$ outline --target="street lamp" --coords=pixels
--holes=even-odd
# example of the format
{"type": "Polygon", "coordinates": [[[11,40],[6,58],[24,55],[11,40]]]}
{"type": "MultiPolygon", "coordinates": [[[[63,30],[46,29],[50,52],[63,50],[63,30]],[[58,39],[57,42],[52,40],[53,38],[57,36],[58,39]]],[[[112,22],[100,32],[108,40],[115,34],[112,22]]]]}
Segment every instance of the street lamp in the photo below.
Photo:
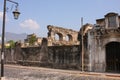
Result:
{"type": "Polygon", "coordinates": [[[83,24],[83,18],[81,18],[81,27],[82,31],[81,36],[82,34],[81,38],[82,36],[82,58],[81,56],[82,60],[82,70],[84,73],[84,37],[83,24]]]}
{"type": "Polygon", "coordinates": [[[4,78],[4,54],[5,50],[4,43],[5,29],[5,25],[6,15],[6,1],[12,2],[12,3],[16,4],[16,8],[14,12],[13,10],[14,18],[14,19],[18,19],[18,17],[20,13],[21,12],[18,12],[17,6],[18,8],[18,3],[10,0],[4,0],[3,11],[3,19],[2,32],[2,40],[1,53],[1,80],[4,78]]]}

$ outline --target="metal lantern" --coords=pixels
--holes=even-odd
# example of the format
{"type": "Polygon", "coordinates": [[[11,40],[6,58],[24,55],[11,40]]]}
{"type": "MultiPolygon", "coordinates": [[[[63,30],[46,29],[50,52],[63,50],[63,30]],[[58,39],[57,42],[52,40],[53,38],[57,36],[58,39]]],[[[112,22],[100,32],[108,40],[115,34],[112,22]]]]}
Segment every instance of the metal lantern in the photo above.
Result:
{"type": "Polygon", "coordinates": [[[14,19],[18,19],[18,18],[20,14],[20,13],[16,8],[14,12],[13,10],[13,13],[14,19]]]}

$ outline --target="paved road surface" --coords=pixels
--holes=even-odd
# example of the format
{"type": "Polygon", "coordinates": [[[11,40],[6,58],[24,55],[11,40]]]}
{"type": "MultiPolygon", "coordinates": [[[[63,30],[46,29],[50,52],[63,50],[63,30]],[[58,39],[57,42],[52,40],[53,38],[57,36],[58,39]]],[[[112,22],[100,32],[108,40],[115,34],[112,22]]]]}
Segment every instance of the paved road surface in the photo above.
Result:
{"type": "Polygon", "coordinates": [[[5,80],[120,80],[120,75],[118,74],[119,75],[106,74],[108,75],[112,75],[112,77],[108,76],[105,76],[105,74],[99,73],[90,73],[89,71],[89,73],[77,71],[63,70],[55,69],[43,68],[33,67],[21,66],[9,65],[5,65],[5,80]]]}

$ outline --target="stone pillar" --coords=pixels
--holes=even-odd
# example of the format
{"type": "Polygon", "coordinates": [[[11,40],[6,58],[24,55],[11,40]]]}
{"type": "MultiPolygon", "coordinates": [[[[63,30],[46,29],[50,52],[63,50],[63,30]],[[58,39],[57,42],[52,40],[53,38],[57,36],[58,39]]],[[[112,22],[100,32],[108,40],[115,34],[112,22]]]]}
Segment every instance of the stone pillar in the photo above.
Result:
{"type": "Polygon", "coordinates": [[[44,63],[48,63],[49,59],[48,61],[48,53],[47,40],[46,38],[43,38],[41,47],[40,52],[40,62],[44,63]]]}
{"type": "Polygon", "coordinates": [[[59,59],[58,60],[58,55],[57,52],[55,58],[56,56],[55,61],[55,63],[58,63],[59,59]]]}
{"type": "Polygon", "coordinates": [[[108,27],[109,22],[108,24],[108,18],[106,16],[105,18],[105,28],[109,28],[108,27]]]}
{"type": "Polygon", "coordinates": [[[63,41],[66,41],[66,35],[63,35],[63,41]]]}
{"type": "Polygon", "coordinates": [[[14,61],[14,49],[11,49],[11,60],[14,61]]]}
{"type": "Polygon", "coordinates": [[[24,57],[22,53],[23,52],[21,48],[21,43],[17,42],[16,41],[15,45],[14,58],[15,61],[19,60],[23,60],[24,58],[24,57]]]}
{"type": "Polygon", "coordinates": [[[119,16],[117,15],[116,15],[116,21],[117,27],[120,27],[120,25],[118,24],[120,24],[119,20],[119,16]]]}
{"type": "Polygon", "coordinates": [[[92,52],[92,48],[94,44],[92,44],[93,38],[92,37],[93,35],[90,35],[90,32],[88,32],[88,54],[89,54],[89,63],[88,64],[90,65],[88,66],[88,71],[92,71],[92,54],[93,52],[92,52]],[[92,45],[91,44],[92,44],[92,45]]]}
{"type": "Polygon", "coordinates": [[[99,72],[105,72],[106,68],[106,58],[105,47],[106,46],[102,47],[103,46],[99,47],[99,72]]]}

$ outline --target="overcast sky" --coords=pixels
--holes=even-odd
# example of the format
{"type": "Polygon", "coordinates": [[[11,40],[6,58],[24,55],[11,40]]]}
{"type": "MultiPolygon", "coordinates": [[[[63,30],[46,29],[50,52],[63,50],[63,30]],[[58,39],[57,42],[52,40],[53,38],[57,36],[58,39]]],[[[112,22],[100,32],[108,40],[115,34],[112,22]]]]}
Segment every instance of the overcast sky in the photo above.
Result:
{"type": "MultiPolygon", "coordinates": [[[[84,24],[87,23],[95,24],[96,23],[95,20],[101,18],[105,17],[103,16],[110,12],[115,12],[119,14],[120,14],[120,0],[12,0],[19,3],[19,10],[21,13],[18,20],[14,20],[12,13],[12,12],[15,8],[14,7],[15,5],[7,1],[7,11],[6,16],[7,14],[6,27],[6,32],[21,33],[29,33],[27,34],[35,33],[40,37],[47,37],[47,31],[48,33],[47,26],[47,25],[51,25],[58,26],[79,31],[81,23],[80,22],[81,17],[83,17],[84,21],[84,24]]],[[[0,34],[2,30],[2,19],[3,5],[3,1],[5,0],[0,0],[0,34]]]]}

